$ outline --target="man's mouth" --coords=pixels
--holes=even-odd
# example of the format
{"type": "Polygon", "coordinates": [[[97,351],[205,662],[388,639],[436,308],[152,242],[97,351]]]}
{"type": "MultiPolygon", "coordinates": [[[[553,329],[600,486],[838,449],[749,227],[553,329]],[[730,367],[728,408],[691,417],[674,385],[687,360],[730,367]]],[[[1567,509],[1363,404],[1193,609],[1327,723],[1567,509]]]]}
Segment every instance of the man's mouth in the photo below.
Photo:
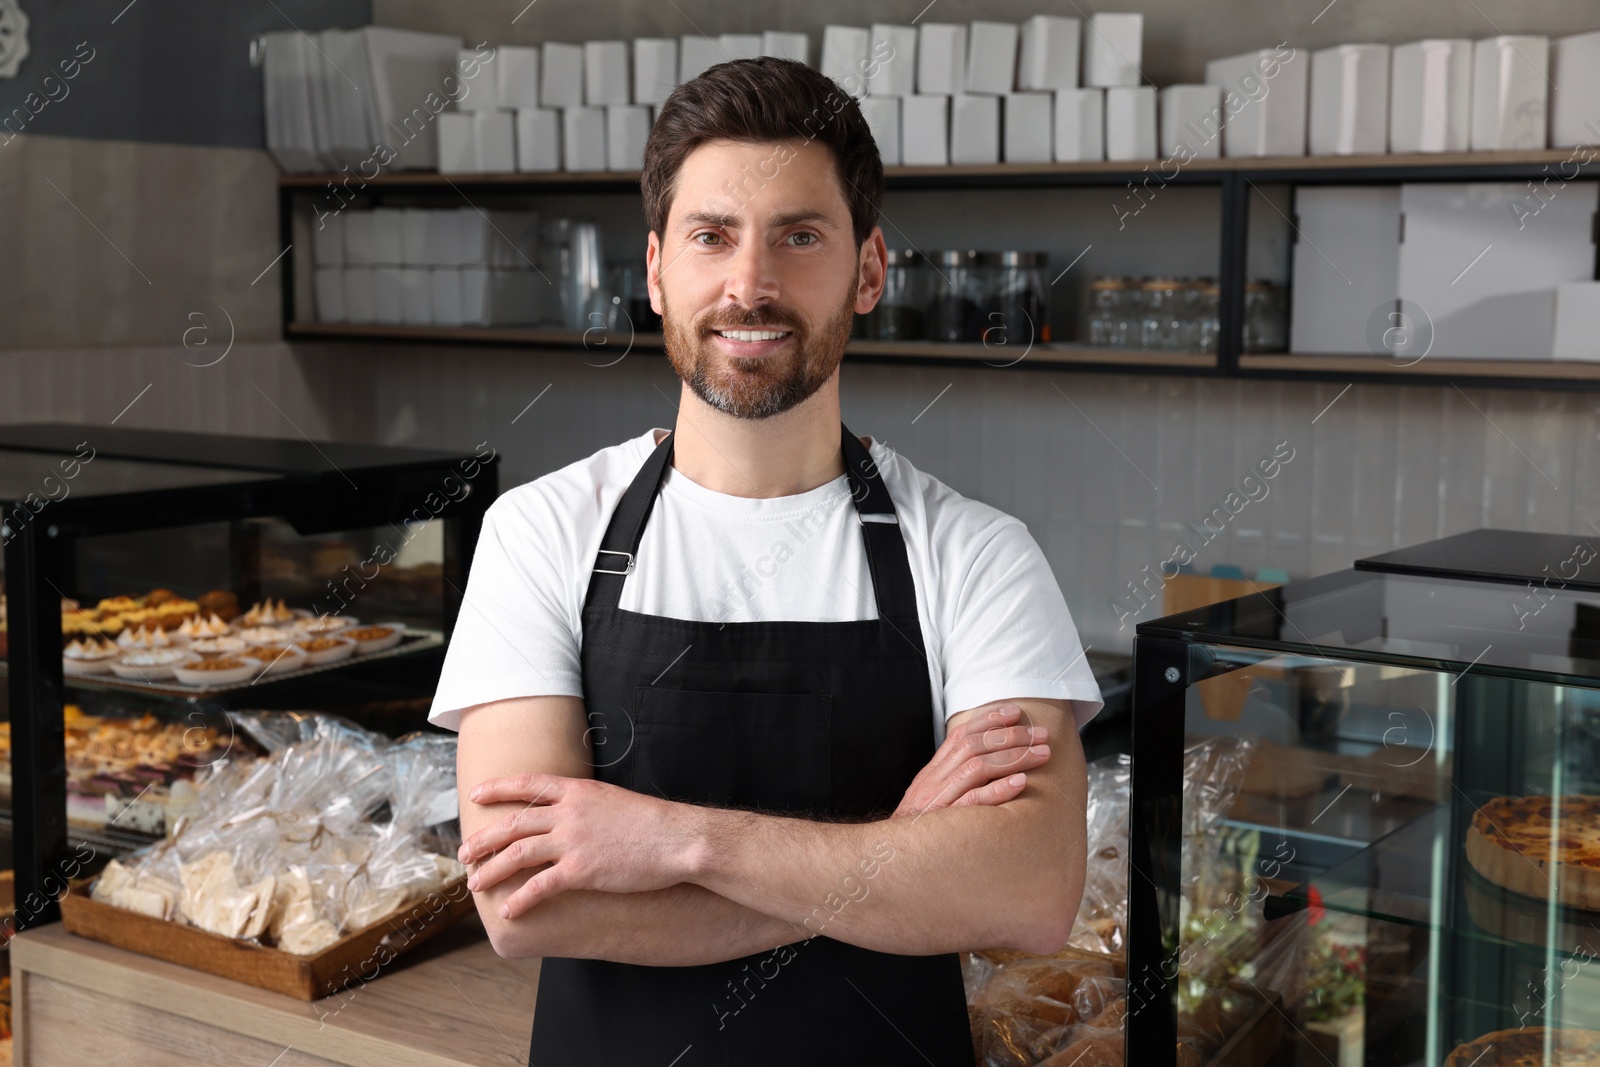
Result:
{"type": "Polygon", "coordinates": [[[780,340],[787,337],[792,332],[788,330],[764,329],[716,329],[712,332],[726,339],[747,343],[780,340]]]}

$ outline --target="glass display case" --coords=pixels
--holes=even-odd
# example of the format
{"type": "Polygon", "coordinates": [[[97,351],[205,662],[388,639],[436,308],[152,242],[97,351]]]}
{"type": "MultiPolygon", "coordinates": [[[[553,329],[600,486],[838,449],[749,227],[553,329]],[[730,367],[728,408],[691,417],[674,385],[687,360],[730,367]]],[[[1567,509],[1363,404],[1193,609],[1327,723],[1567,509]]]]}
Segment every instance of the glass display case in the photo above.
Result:
{"type": "Polygon", "coordinates": [[[54,920],[63,877],[159,836],[165,812],[210,755],[238,741],[228,711],[302,709],[335,712],[391,736],[422,728],[462,597],[483,514],[497,494],[498,458],[488,444],[458,452],[52,424],[0,427],[0,527],[5,563],[0,635],[9,725],[8,781],[0,784],[0,806],[7,807],[20,927],[54,920]]]}
{"type": "MultiPolygon", "coordinates": [[[[1135,642],[1127,1063],[1172,1063],[1174,1040],[1194,1028],[1196,1014],[1226,1017],[1234,990],[1276,996],[1290,1027],[1276,1062],[1386,1065],[1594,1063],[1600,1050],[1600,937],[1600,584],[1589,540],[1524,534],[1514,564],[1499,562],[1478,573],[1416,565],[1417,554],[1283,586],[1141,625],[1135,642]],[[1237,766],[1194,789],[1194,753],[1212,751],[1237,766]]],[[[1485,564],[1495,559],[1494,539],[1477,538],[1485,564]]]]}

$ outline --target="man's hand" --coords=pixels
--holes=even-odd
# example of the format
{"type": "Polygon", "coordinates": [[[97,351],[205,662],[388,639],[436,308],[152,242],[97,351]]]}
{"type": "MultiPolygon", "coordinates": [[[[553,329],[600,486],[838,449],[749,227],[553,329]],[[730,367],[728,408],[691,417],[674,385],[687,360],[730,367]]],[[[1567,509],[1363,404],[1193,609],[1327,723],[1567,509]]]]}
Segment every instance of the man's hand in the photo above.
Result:
{"type": "Polygon", "coordinates": [[[625,893],[663,889],[686,881],[695,841],[687,835],[678,813],[684,806],[593,779],[532,773],[486,780],[470,792],[469,799],[479,805],[520,801],[525,805],[493,825],[468,837],[457,854],[463,863],[484,860],[468,881],[469,891],[482,892],[522,869],[543,867],[501,905],[501,916],[510,920],[560,892],[578,889],[625,893]]]}
{"type": "Polygon", "coordinates": [[[917,775],[892,817],[916,816],[930,809],[971,805],[998,805],[1019,796],[1026,783],[1025,772],[1043,765],[1049,757],[1046,728],[1019,723],[1022,711],[1016,704],[1006,704],[953,725],[932,760],[917,775]]]}

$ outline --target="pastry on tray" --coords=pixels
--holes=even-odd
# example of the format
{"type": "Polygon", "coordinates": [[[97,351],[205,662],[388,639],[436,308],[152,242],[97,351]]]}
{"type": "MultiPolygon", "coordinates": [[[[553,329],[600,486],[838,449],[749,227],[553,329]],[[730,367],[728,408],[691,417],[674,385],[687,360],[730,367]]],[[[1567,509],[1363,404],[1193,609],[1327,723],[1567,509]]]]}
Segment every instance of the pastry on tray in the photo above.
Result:
{"type": "Polygon", "coordinates": [[[196,601],[201,611],[219,616],[223,621],[230,621],[241,613],[236,594],[223,590],[212,590],[199,597],[196,601]]]}
{"type": "Polygon", "coordinates": [[[299,612],[289,608],[282,599],[275,601],[270,599],[255,604],[235,622],[245,627],[274,626],[282,626],[293,622],[297,619],[310,616],[308,612],[299,612]]]}
{"type": "Polygon", "coordinates": [[[230,625],[213,612],[206,616],[195,615],[183,620],[177,628],[177,632],[182,638],[191,640],[223,636],[230,632],[230,625]]]}
{"type": "Polygon", "coordinates": [[[141,625],[136,628],[124,630],[116,640],[117,645],[125,649],[147,649],[172,647],[175,643],[165,630],[158,626],[152,627],[141,625]]]}
{"type": "Polygon", "coordinates": [[[1600,795],[1570,795],[1562,797],[1536,796],[1494,797],[1477,810],[1466,833],[1465,850],[1469,864],[1483,877],[1498,886],[1538,899],[1556,898],[1565,905],[1586,909],[1600,909],[1600,795]]]}
{"type": "Polygon", "coordinates": [[[110,672],[111,664],[124,652],[113,641],[99,637],[90,637],[83,639],[69,641],[63,652],[63,665],[65,671],[84,674],[101,674],[110,672]]]}
{"type": "Polygon", "coordinates": [[[303,638],[295,644],[307,654],[306,666],[317,666],[340,661],[353,655],[356,650],[356,643],[344,637],[323,636],[303,638]]]}
{"type": "Polygon", "coordinates": [[[388,649],[399,644],[404,634],[404,623],[389,623],[387,624],[349,628],[342,631],[339,635],[356,642],[358,654],[367,654],[388,649]]]}
{"type": "Polygon", "coordinates": [[[236,655],[243,652],[249,646],[243,638],[233,635],[200,638],[190,641],[188,649],[203,656],[236,655]]]}
{"type": "Polygon", "coordinates": [[[1456,1047],[1445,1061],[1445,1067],[1600,1067],[1600,1031],[1528,1026],[1490,1033],[1456,1047]],[[1546,1058],[1547,1036],[1551,1047],[1550,1056],[1546,1058]]]}
{"type": "Polygon", "coordinates": [[[359,626],[359,620],[349,616],[325,615],[298,619],[290,624],[290,628],[298,632],[309,635],[337,634],[359,626]]]}
{"type": "Polygon", "coordinates": [[[198,660],[175,666],[174,675],[181,684],[203,686],[231,685],[247,681],[264,672],[260,662],[245,656],[226,656],[198,660]]]}
{"type": "Polygon", "coordinates": [[[256,661],[264,673],[279,673],[299,669],[307,665],[308,653],[294,644],[280,644],[278,645],[256,645],[245,650],[241,655],[256,661]]]}
{"type": "Polygon", "coordinates": [[[168,647],[168,648],[134,649],[125,651],[122,657],[112,663],[110,670],[120,678],[131,681],[151,682],[172,678],[175,667],[199,658],[194,653],[182,648],[168,647]]]}

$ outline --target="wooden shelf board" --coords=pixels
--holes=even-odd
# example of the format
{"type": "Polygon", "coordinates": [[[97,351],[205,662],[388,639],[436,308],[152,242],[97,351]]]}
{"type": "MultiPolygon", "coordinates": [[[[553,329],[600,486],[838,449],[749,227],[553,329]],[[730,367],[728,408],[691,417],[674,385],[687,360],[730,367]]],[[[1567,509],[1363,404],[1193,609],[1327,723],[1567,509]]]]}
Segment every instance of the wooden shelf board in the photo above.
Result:
{"type": "MultiPolygon", "coordinates": [[[[286,325],[289,338],[476,343],[575,347],[583,344],[583,334],[560,329],[528,327],[441,327],[335,323],[293,322],[286,325]]],[[[1038,363],[1141,367],[1215,368],[1214,357],[1180,352],[1120,350],[1059,343],[1034,345],[1020,360],[1038,363]]],[[[939,359],[988,362],[1000,368],[1018,361],[1018,355],[1008,347],[991,347],[980,344],[851,340],[846,354],[876,358],[939,359]]],[[[636,350],[660,350],[665,342],[661,334],[637,334],[632,343],[636,350]]],[[[591,344],[591,351],[601,350],[591,344]]]]}
{"type": "MultiPolygon", "coordinates": [[[[1579,149],[1561,148],[1512,152],[1469,152],[1328,156],[1229,157],[1212,159],[1194,159],[1180,167],[1181,172],[1252,171],[1339,169],[1541,165],[1571,160],[1579,149]]],[[[350,187],[401,188],[466,187],[490,185],[590,185],[620,189],[637,188],[640,178],[638,171],[525,172],[441,174],[434,171],[397,171],[368,179],[346,174],[284,174],[279,177],[281,187],[318,188],[350,180],[350,187]]],[[[891,186],[899,179],[923,180],[940,178],[981,180],[1022,176],[1061,177],[1139,173],[1147,167],[1159,173],[1178,165],[1176,159],[1161,159],[1059,163],[1008,163],[931,166],[885,166],[885,179],[891,186]]]]}
{"type": "Polygon", "coordinates": [[[1241,355],[1240,369],[1247,371],[1374,374],[1434,379],[1467,378],[1512,378],[1559,381],[1600,381],[1600,362],[1533,360],[1448,360],[1425,358],[1412,366],[1398,366],[1382,357],[1370,355],[1304,355],[1288,353],[1241,355]]]}

